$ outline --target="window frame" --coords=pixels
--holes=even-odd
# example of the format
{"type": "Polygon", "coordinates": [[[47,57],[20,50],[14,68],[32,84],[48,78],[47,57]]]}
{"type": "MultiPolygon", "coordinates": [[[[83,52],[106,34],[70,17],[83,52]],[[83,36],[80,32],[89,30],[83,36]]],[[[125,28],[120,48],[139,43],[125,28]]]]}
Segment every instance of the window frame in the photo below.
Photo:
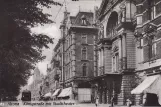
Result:
{"type": "Polygon", "coordinates": [[[87,44],[87,34],[82,34],[81,37],[81,43],[83,44],[87,44]],[[85,42],[84,39],[83,38],[85,38],[85,42]]]}
{"type": "Polygon", "coordinates": [[[147,50],[149,51],[148,54],[148,59],[150,60],[145,60],[144,58],[144,53],[143,55],[143,62],[147,62],[152,60],[156,58],[157,54],[157,44],[158,38],[157,40],[155,35],[148,35],[150,36],[147,35],[142,38],[148,38],[148,41],[145,45],[144,43],[142,47],[143,51],[143,54],[144,52],[144,48],[148,46],[149,49],[147,50]]]}
{"type": "Polygon", "coordinates": [[[83,47],[81,50],[81,59],[83,60],[87,60],[87,47],[83,47]],[[85,53],[85,57],[84,59],[84,55],[85,53]],[[85,52],[86,53],[83,52],[84,50],[85,52]]]}
{"type": "Polygon", "coordinates": [[[82,66],[82,76],[88,76],[87,75],[87,70],[88,66],[87,68],[87,63],[83,63],[82,66]],[[85,72],[83,71],[85,70],[85,72]],[[85,66],[85,69],[84,68],[85,66]],[[86,75],[84,75],[84,74],[85,74],[86,75]]]}

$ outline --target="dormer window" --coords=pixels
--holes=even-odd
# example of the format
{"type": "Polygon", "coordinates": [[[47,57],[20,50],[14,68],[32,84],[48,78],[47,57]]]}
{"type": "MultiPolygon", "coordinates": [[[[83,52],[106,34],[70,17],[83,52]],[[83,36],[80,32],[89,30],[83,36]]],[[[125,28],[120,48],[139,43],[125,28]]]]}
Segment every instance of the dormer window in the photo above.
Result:
{"type": "Polygon", "coordinates": [[[87,21],[85,16],[84,15],[81,17],[82,23],[82,25],[85,26],[87,25],[87,21]]]}

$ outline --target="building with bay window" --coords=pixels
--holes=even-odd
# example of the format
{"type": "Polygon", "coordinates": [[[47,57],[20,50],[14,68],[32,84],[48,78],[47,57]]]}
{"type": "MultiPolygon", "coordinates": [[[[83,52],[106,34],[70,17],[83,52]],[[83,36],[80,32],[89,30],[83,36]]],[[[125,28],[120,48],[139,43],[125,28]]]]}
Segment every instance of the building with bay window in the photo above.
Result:
{"type": "Polygon", "coordinates": [[[158,106],[159,103],[161,106],[161,100],[159,100],[161,97],[160,88],[157,87],[160,87],[158,83],[161,81],[160,79],[161,65],[161,0],[136,0],[137,14],[136,12],[137,24],[135,31],[136,43],[136,73],[140,79],[141,80],[137,87],[130,93],[135,94],[136,94],[136,104],[141,104],[145,103],[145,97],[147,100],[146,105],[149,106],[158,106]],[[148,83],[150,84],[145,84],[148,83]],[[137,91],[140,90],[142,91],[137,91]]]}
{"type": "Polygon", "coordinates": [[[96,43],[98,49],[94,52],[97,54],[98,58],[97,57],[98,63],[94,74],[95,78],[91,79],[93,94],[93,96],[97,97],[98,95],[99,99],[99,103],[111,103],[111,98],[115,96],[115,103],[118,105],[125,105],[128,98],[133,99],[133,97],[130,93],[133,88],[134,73],[136,65],[135,62],[135,39],[134,32],[136,24],[134,22],[136,10],[135,2],[131,0],[103,0],[101,5],[99,9],[96,25],[99,27],[98,40],[96,43]]]}

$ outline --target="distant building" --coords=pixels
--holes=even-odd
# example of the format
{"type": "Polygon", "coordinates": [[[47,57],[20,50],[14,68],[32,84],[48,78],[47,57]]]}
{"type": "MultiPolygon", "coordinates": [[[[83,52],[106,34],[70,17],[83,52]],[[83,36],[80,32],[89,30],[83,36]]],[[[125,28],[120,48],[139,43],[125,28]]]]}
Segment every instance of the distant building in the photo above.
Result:
{"type": "Polygon", "coordinates": [[[37,68],[39,67],[35,68],[33,76],[33,82],[30,86],[29,84],[29,89],[31,92],[32,97],[31,95],[32,99],[33,100],[39,100],[41,93],[41,87],[43,78],[43,74],[41,74],[39,69],[37,68]]]}

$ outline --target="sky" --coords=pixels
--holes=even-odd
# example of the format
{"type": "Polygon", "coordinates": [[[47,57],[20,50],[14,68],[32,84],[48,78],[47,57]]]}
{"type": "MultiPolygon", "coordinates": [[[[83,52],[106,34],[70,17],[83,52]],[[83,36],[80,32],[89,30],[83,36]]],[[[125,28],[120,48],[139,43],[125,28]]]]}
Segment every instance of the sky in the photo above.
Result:
{"type": "MultiPolygon", "coordinates": [[[[65,5],[68,12],[70,12],[71,17],[72,16],[74,16],[80,11],[89,11],[89,12],[94,10],[94,6],[100,6],[102,0],[81,0],[77,1],[65,0],[56,0],[54,1],[59,1],[60,3],[64,3],[63,7],[57,6],[52,5],[50,9],[44,8],[43,7],[43,12],[46,13],[53,15],[49,18],[55,22],[56,23],[48,24],[47,24],[43,26],[39,26],[31,29],[32,32],[37,33],[42,33],[47,35],[52,38],[54,38],[54,44],[49,44],[50,49],[44,49],[43,54],[44,56],[45,54],[46,58],[44,61],[38,63],[37,65],[39,69],[42,74],[46,75],[47,64],[49,64],[53,54],[53,50],[60,37],[60,29],[59,31],[60,24],[63,19],[63,17],[65,9],[65,5]]],[[[28,81],[28,84],[31,84],[33,81],[33,77],[30,77],[28,81]]]]}

